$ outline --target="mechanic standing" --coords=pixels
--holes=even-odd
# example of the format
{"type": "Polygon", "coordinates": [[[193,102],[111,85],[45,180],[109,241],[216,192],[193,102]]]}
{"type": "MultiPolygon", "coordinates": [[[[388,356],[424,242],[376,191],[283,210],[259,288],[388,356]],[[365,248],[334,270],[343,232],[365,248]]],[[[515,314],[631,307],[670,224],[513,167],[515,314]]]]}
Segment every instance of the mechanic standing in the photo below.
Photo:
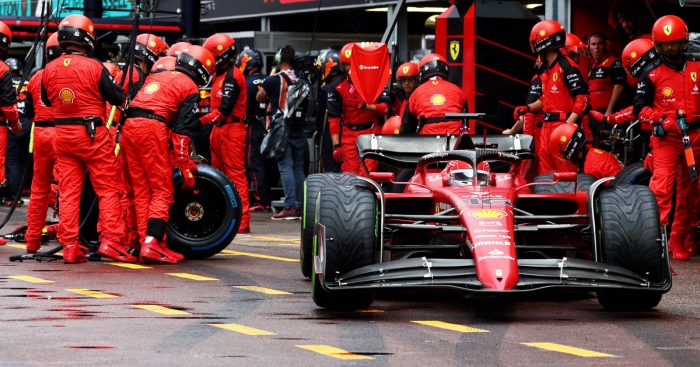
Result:
{"type": "MultiPolygon", "coordinates": [[[[0,111],[7,127],[0,127],[0,186],[6,186],[5,166],[6,150],[8,139],[8,129],[15,134],[20,134],[22,131],[22,126],[19,120],[19,116],[16,90],[13,83],[11,70],[5,62],[0,61],[0,111]]],[[[4,22],[0,22],[0,59],[4,59],[7,54],[12,38],[12,33],[10,29],[4,22]]]]}
{"type": "MultiPolygon", "coordinates": [[[[25,109],[27,118],[31,119],[34,125],[33,132],[33,159],[34,163],[30,199],[27,211],[26,249],[27,253],[36,253],[41,245],[41,233],[46,223],[46,216],[52,192],[51,185],[53,177],[55,160],[54,143],[54,120],[52,110],[41,101],[41,82],[43,73],[43,69],[36,72],[30,80],[27,88],[25,109]]],[[[58,42],[58,33],[53,33],[46,42],[46,53],[47,61],[51,62],[62,54],[62,50],[58,42]]]]}
{"type": "Polygon", "coordinates": [[[468,104],[461,88],[447,80],[449,73],[448,64],[444,57],[438,54],[428,54],[421,59],[419,65],[420,72],[419,77],[421,83],[412,93],[402,114],[403,121],[400,134],[459,134],[462,126],[462,120],[445,120],[444,113],[460,113],[468,110],[468,104]]]}
{"type": "MultiPolygon", "coordinates": [[[[357,136],[364,134],[378,133],[380,129],[380,119],[388,113],[389,99],[384,93],[374,104],[369,104],[364,101],[348,76],[339,83],[328,93],[327,104],[327,111],[329,127],[329,131],[333,145],[333,159],[340,164],[342,172],[367,176],[361,165],[356,145],[357,136]]],[[[343,70],[350,68],[350,60],[351,50],[346,46],[339,56],[343,70]]],[[[377,162],[367,162],[370,171],[376,168],[377,162]]]]}
{"type": "Polygon", "coordinates": [[[554,152],[557,171],[562,172],[566,171],[570,166],[570,162],[576,164],[578,168],[577,172],[588,174],[593,176],[597,179],[608,177],[614,177],[623,167],[616,157],[610,153],[596,148],[588,148],[587,139],[581,128],[574,124],[562,124],[553,131],[549,142],[551,151],[554,152]]]}
{"type": "MultiPolygon", "coordinates": [[[[25,100],[28,81],[25,80],[22,86],[18,85],[21,81],[23,68],[21,62],[15,58],[9,58],[5,61],[9,67],[12,73],[13,86],[17,92],[17,103],[18,111],[23,130],[21,134],[12,134],[8,136],[6,151],[6,168],[7,185],[4,194],[5,197],[1,204],[11,206],[18,192],[22,191],[23,187],[20,186],[27,162],[31,127],[31,121],[26,117],[25,108],[25,100]]],[[[19,196],[17,205],[20,206],[25,202],[19,196]]]]}
{"type": "Polygon", "coordinates": [[[265,116],[267,104],[263,102],[257,102],[256,96],[266,76],[261,72],[264,66],[263,55],[259,50],[246,48],[240,53],[236,62],[236,67],[243,72],[246,78],[247,99],[246,118],[247,129],[246,161],[248,178],[252,186],[249,199],[250,205],[249,211],[269,211],[271,202],[269,181],[267,177],[273,162],[264,158],[260,152],[261,145],[265,134],[265,116]]]}
{"type": "MultiPolygon", "coordinates": [[[[303,202],[304,182],[305,178],[304,167],[304,157],[306,150],[306,138],[303,127],[303,121],[293,116],[285,121],[288,134],[284,155],[278,163],[284,194],[284,209],[270,218],[274,220],[292,220],[300,218],[303,202]]],[[[287,44],[276,53],[275,60],[279,69],[277,73],[266,78],[256,96],[256,100],[260,103],[269,101],[268,110],[271,115],[276,114],[278,110],[286,111],[288,85],[297,81],[293,67],[295,59],[295,49],[287,44]]]]}
{"type": "Polygon", "coordinates": [[[74,14],[63,19],[58,28],[58,41],[65,53],[47,65],[42,76],[41,97],[44,104],[53,108],[55,127],[55,149],[57,170],[61,173],[59,188],[61,199],[60,222],[58,229],[59,241],[64,245],[64,263],[81,263],[86,261],[87,248],[78,242],[80,197],[87,167],[94,189],[99,199],[100,219],[103,223],[98,253],[106,257],[123,262],[133,262],[137,259],[130,255],[121,243],[124,233],[124,223],[120,220],[122,187],[115,187],[114,183],[119,181],[116,161],[109,135],[104,125],[105,100],[114,105],[121,105],[124,101],[124,94],[121,88],[112,81],[108,72],[98,60],[87,57],[87,53],[93,49],[95,41],[93,22],[85,16],[74,14]]]}
{"type": "Polygon", "coordinates": [[[332,49],[328,49],[321,51],[315,63],[320,75],[320,83],[321,83],[316,101],[316,115],[317,127],[322,133],[320,150],[321,168],[322,172],[341,172],[341,165],[333,159],[333,146],[329,130],[329,126],[327,116],[327,106],[328,94],[341,82],[346,78],[340,63],[340,54],[336,51],[332,49]]]}
{"type": "Polygon", "coordinates": [[[687,134],[691,144],[694,158],[696,162],[700,161],[700,114],[700,62],[688,60],[684,54],[688,44],[688,28],[684,21],[677,16],[667,15],[658,19],[652,29],[653,43],[662,61],[640,76],[634,101],[634,113],[638,118],[652,122],[651,146],[653,151],[653,169],[650,187],[657,197],[662,225],[668,225],[673,196],[674,186],[676,191],[676,207],[669,242],[669,247],[673,259],[683,261],[692,256],[695,250],[694,237],[697,224],[697,197],[699,192],[697,182],[692,182],[689,172],[688,152],[685,152],[682,138],[687,134]],[[682,130],[677,117],[684,115],[687,123],[687,131],[682,130]]]}
{"type": "MultiPolygon", "coordinates": [[[[560,125],[564,123],[577,123],[584,114],[588,112],[590,106],[589,101],[588,87],[574,61],[561,53],[560,49],[565,45],[565,31],[561,24],[553,20],[545,20],[536,24],[531,31],[530,40],[532,51],[538,55],[545,66],[540,76],[542,84],[542,97],[537,101],[524,106],[518,106],[515,110],[515,115],[523,115],[529,112],[543,112],[543,126],[540,133],[542,142],[537,148],[537,153],[539,160],[539,174],[546,174],[555,171],[554,153],[550,151],[549,141],[552,132],[560,125]]],[[[576,167],[571,167],[571,171],[576,171],[576,167]]]]}
{"type": "Polygon", "coordinates": [[[133,186],[139,232],[141,238],[140,259],[143,262],[148,260],[175,263],[183,259],[182,255],[168,249],[165,243],[165,236],[170,206],[173,202],[173,190],[168,148],[172,145],[173,155],[183,178],[182,189],[191,191],[195,185],[194,175],[197,171],[195,163],[190,160],[190,133],[199,127],[199,122],[193,114],[200,96],[198,86],[206,85],[214,71],[215,57],[207,50],[200,46],[190,46],[181,52],[176,61],[176,71],[160,72],[149,75],[145,81],[143,87],[129,106],[123,133],[122,142],[133,186]]]}
{"type": "MultiPolygon", "coordinates": [[[[590,92],[591,109],[603,113],[606,117],[619,109],[618,103],[625,88],[627,78],[621,62],[618,57],[610,54],[608,50],[608,40],[602,33],[593,33],[589,39],[589,48],[593,63],[592,67],[589,73],[588,81],[590,92]]],[[[591,126],[595,140],[594,145],[598,145],[599,135],[599,126],[593,120],[591,126]]]]}
{"type": "Polygon", "coordinates": [[[242,215],[239,233],[250,233],[250,221],[248,183],[245,166],[246,154],[247,128],[245,120],[247,104],[247,89],[245,77],[241,71],[234,65],[237,54],[235,40],[227,35],[220,33],[210,36],[202,45],[213,54],[216,60],[216,75],[213,80],[211,94],[211,111],[200,118],[201,125],[214,124],[210,137],[210,145],[212,160],[212,165],[222,170],[235,185],[242,202],[242,215]]]}

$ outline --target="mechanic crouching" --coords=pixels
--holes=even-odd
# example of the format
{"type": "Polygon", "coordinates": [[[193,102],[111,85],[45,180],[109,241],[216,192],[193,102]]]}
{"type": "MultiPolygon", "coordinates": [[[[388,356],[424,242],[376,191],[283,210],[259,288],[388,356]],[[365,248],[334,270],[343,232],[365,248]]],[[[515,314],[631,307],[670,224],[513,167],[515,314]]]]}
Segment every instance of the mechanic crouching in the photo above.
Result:
{"type": "Polygon", "coordinates": [[[676,191],[676,207],[669,242],[669,248],[673,259],[681,261],[687,260],[695,251],[695,231],[698,221],[698,182],[693,159],[697,162],[700,158],[700,79],[700,62],[688,60],[684,54],[688,45],[688,28],[685,22],[677,16],[667,15],[658,19],[652,29],[653,43],[662,61],[641,75],[634,100],[634,114],[642,121],[646,120],[652,122],[651,146],[653,151],[653,169],[650,187],[657,198],[662,225],[668,225],[673,197],[674,187],[676,191]]]}
{"type": "Polygon", "coordinates": [[[577,172],[588,174],[593,176],[597,179],[608,177],[614,177],[623,167],[614,155],[606,151],[600,149],[594,148],[589,149],[587,139],[581,127],[574,124],[562,124],[553,131],[549,141],[550,147],[550,151],[554,153],[556,172],[564,172],[571,167],[571,163],[575,164],[578,168],[577,172]]]}
{"type": "Polygon", "coordinates": [[[165,235],[170,205],[173,201],[173,190],[168,148],[172,143],[173,155],[183,178],[182,189],[191,190],[195,185],[194,175],[197,171],[195,163],[190,160],[190,133],[199,127],[199,122],[194,114],[199,98],[199,86],[207,85],[214,70],[214,56],[207,50],[200,46],[191,46],[181,52],[176,61],[176,71],[151,74],[145,80],[144,85],[130,105],[126,113],[127,118],[123,132],[122,143],[133,187],[139,232],[141,239],[140,260],[175,263],[183,259],[182,255],[168,249],[165,244],[165,235]]]}

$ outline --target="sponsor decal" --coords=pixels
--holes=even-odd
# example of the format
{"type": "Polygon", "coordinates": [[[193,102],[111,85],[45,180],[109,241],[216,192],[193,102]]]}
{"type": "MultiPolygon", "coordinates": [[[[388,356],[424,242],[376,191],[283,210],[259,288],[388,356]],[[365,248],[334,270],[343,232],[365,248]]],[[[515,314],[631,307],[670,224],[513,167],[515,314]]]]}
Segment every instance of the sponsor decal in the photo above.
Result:
{"type": "MultiPolygon", "coordinates": [[[[513,238],[512,237],[507,235],[497,234],[480,234],[475,236],[474,235],[474,239],[505,239],[509,240],[513,238]]],[[[479,242],[484,242],[482,241],[481,241],[479,242]]],[[[510,244],[509,242],[508,245],[510,244]]]]}
{"type": "Polygon", "coordinates": [[[59,99],[65,104],[71,104],[74,102],[75,96],[74,92],[70,89],[68,88],[64,88],[59,91],[59,99]]]}
{"type": "Polygon", "coordinates": [[[460,45],[459,41],[451,41],[450,44],[450,55],[453,61],[455,61],[458,59],[460,52],[460,45]]]}
{"type": "Polygon", "coordinates": [[[408,74],[410,68],[408,66],[404,66],[402,69],[404,75],[407,74],[408,74]]]}
{"type": "Polygon", "coordinates": [[[553,81],[556,82],[558,81],[558,73],[554,73],[552,76],[553,81]]]}
{"type": "Polygon", "coordinates": [[[349,49],[345,50],[344,54],[346,58],[350,58],[352,53],[352,51],[350,47],[349,49]]]}
{"type": "Polygon", "coordinates": [[[63,63],[64,67],[68,67],[70,65],[71,61],[71,59],[69,58],[65,58],[63,61],[63,63]]]}
{"type": "Polygon", "coordinates": [[[469,213],[470,216],[478,218],[482,218],[499,219],[507,215],[506,213],[500,210],[492,209],[477,209],[479,210],[474,210],[470,212],[469,213]]]}
{"type": "Polygon", "coordinates": [[[505,229],[491,229],[485,228],[487,229],[478,229],[470,230],[470,232],[475,234],[484,233],[509,233],[509,231],[505,229]]]}
{"type": "Polygon", "coordinates": [[[495,249],[491,251],[490,250],[488,254],[491,255],[502,255],[505,253],[497,249],[495,249]]]}
{"type": "Polygon", "coordinates": [[[690,77],[693,82],[697,82],[697,72],[691,72],[690,75],[690,77]]]}
{"type": "Polygon", "coordinates": [[[379,68],[379,66],[375,65],[361,65],[363,64],[359,65],[359,70],[378,70],[379,68]]]}
{"type": "Polygon", "coordinates": [[[503,222],[499,221],[480,221],[476,223],[480,226],[503,226],[504,224],[503,222]]]}
{"type": "Polygon", "coordinates": [[[497,277],[502,277],[503,275],[502,269],[497,269],[496,268],[495,273],[497,277]]]}
{"type": "Polygon", "coordinates": [[[483,246],[511,246],[510,242],[506,241],[498,241],[493,240],[489,241],[483,241],[475,242],[473,246],[475,248],[483,246]]]}
{"type": "Polygon", "coordinates": [[[493,260],[502,259],[506,260],[515,261],[515,258],[511,256],[503,255],[488,255],[486,256],[479,256],[477,259],[478,262],[480,262],[484,260],[493,260]]]}
{"type": "Polygon", "coordinates": [[[539,34],[541,37],[545,36],[546,33],[545,30],[540,30],[539,34]]]}
{"type": "Polygon", "coordinates": [[[672,26],[670,24],[668,25],[664,25],[663,30],[664,34],[667,36],[669,36],[671,34],[672,30],[672,26]]]}
{"type": "Polygon", "coordinates": [[[159,90],[160,88],[160,84],[157,82],[151,82],[145,86],[144,89],[144,93],[148,94],[152,94],[159,90]]]}
{"type": "Polygon", "coordinates": [[[430,99],[431,104],[434,106],[440,106],[444,105],[446,101],[446,97],[444,95],[440,94],[434,94],[430,99]]]}
{"type": "Polygon", "coordinates": [[[662,95],[665,97],[669,97],[673,95],[673,89],[669,87],[664,87],[662,90],[662,95]]]}

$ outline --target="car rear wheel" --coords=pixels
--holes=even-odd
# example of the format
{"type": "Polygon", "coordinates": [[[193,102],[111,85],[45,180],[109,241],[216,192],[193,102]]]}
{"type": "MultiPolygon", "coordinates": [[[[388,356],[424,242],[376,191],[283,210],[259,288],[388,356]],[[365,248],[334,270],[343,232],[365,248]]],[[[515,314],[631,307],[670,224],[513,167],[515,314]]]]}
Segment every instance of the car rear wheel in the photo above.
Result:
{"type": "MultiPolygon", "coordinates": [[[[315,223],[324,224],[326,241],[325,252],[325,281],[335,281],[336,277],[358,268],[369,265],[374,263],[375,251],[375,244],[377,240],[376,215],[376,196],[372,191],[364,187],[345,185],[340,185],[322,188],[317,196],[315,223]]],[[[312,296],[314,301],[318,306],[329,309],[343,310],[362,309],[369,307],[374,299],[374,293],[370,291],[352,291],[330,292],[324,288],[317,274],[312,272],[312,296]]],[[[318,238],[314,243],[313,253],[318,255],[318,238]]]]}
{"type": "MultiPolygon", "coordinates": [[[[655,197],[648,187],[636,185],[606,187],[600,194],[597,210],[601,227],[598,234],[604,263],[623,267],[636,273],[652,283],[659,283],[663,281],[665,272],[664,262],[667,261],[662,245],[658,240],[661,236],[658,207],[655,197]]],[[[597,292],[599,302],[604,308],[612,310],[646,310],[657,306],[662,297],[662,293],[650,291],[607,290],[597,292]]]]}
{"type": "Polygon", "coordinates": [[[311,277],[313,256],[314,224],[316,205],[316,197],[318,193],[322,188],[336,185],[364,185],[364,182],[353,175],[337,173],[322,173],[309,175],[305,181],[304,190],[304,199],[303,214],[301,222],[300,261],[302,275],[308,278],[311,277]]]}
{"type": "MultiPolygon", "coordinates": [[[[576,185],[576,191],[587,191],[596,180],[593,176],[586,174],[579,173],[577,176],[577,182],[558,182],[552,185],[535,185],[531,187],[531,191],[536,194],[553,194],[573,192],[576,185]]],[[[547,174],[534,177],[533,182],[552,182],[553,178],[552,174],[547,174]]]]}

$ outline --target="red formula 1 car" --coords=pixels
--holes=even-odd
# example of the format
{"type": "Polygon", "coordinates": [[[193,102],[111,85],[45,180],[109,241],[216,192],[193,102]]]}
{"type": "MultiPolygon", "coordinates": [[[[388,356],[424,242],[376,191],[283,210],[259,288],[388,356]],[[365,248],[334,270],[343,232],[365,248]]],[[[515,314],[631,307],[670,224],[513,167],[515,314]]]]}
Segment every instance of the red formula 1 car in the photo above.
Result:
{"type": "Polygon", "coordinates": [[[401,172],[415,170],[408,184],[395,182],[402,174],[389,172],[371,173],[370,179],[348,174],[317,174],[309,176],[306,182],[301,248],[302,272],[312,278],[313,298],[318,306],[331,309],[352,309],[369,307],[376,291],[447,289],[478,293],[502,294],[553,289],[596,292],[601,306],[610,309],[647,309],[655,307],[671,286],[671,275],[664,233],[660,225],[656,200],[648,187],[616,184],[614,178],[598,180],[576,173],[562,173],[536,177],[531,183],[524,179],[532,162],[532,137],[525,135],[498,135],[472,139],[468,136],[409,136],[363,135],[356,142],[362,159],[374,159],[401,172]],[[393,184],[395,194],[384,188],[393,184]]]}

